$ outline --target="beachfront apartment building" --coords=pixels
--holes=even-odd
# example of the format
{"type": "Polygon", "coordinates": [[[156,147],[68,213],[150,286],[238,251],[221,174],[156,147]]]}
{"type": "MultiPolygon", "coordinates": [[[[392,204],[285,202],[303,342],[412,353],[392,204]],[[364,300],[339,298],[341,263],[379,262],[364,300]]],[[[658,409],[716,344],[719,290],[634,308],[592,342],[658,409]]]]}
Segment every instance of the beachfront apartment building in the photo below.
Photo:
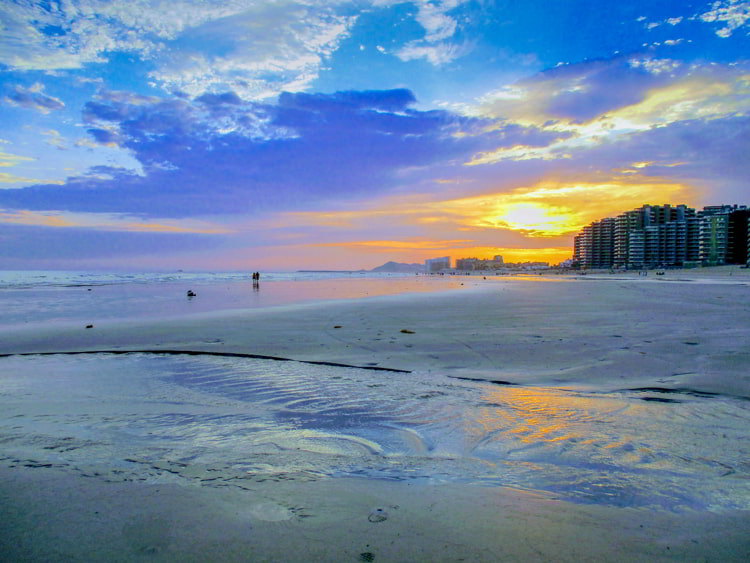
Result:
{"type": "Polygon", "coordinates": [[[465,271],[471,271],[494,270],[500,269],[506,266],[503,256],[497,255],[492,260],[475,258],[462,258],[456,259],[456,270],[465,271]]]}
{"type": "Polygon", "coordinates": [[[698,225],[695,209],[682,205],[673,206],[668,204],[661,206],[647,205],[624,213],[616,218],[616,239],[617,243],[613,267],[631,269],[636,268],[666,266],[680,266],[699,259],[699,250],[698,225]]]}
{"type": "Polygon", "coordinates": [[[434,258],[425,260],[425,267],[428,272],[438,272],[438,271],[451,268],[451,256],[446,256],[444,257],[434,258]]]}
{"type": "Polygon", "coordinates": [[[728,205],[706,207],[699,212],[685,205],[645,205],[612,218],[596,221],[586,227],[574,238],[574,261],[582,268],[617,268],[632,269],[692,265],[702,263],[706,265],[747,263],[750,258],[750,209],[744,206],[728,205]]]}
{"type": "Polygon", "coordinates": [[[750,210],[745,206],[727,205],[705,207],[699,214],[700,252],[702,262],[707,265],[736,264],[747,263],[750,256],[748,248],[748,232],[750,228],[750,210]]]}
{"type": "Polygon", "coordinates": [[[657,267],[695,265],[750,264],[750,209],[746,206],[730,205],[708,206],[699,212],[684,205],[667,205],[662,206],[646,205],[615,217],[596,221],[585,227],[574,239],[574,261],[580,268],[589,269],[616,268],[633,269],[657,267]]]}
{"type": "Polygon", "coordinates": [[[611,268],[614,260],[615,227],[616,221],[612,217],[593,222],[584,228],[582,232],[575,238],[574,249],[574,258],[582,268],[589,269],[611,268]]]}

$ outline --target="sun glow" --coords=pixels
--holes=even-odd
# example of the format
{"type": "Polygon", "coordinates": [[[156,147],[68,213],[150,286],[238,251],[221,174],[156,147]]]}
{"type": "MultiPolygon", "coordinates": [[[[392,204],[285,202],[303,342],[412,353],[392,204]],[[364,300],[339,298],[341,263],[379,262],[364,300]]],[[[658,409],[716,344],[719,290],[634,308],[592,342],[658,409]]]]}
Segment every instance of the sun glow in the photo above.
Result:
{"type": "Polygon", "coordinates": [[[547,235],[555,235],[569,232],[574,221],[572,215],[559,208],[537,203],[512,203],[501,208],[497,215],[486,218],[487,223],[499,227],[505,227],[513,230],[538,232],[547,235]]]}

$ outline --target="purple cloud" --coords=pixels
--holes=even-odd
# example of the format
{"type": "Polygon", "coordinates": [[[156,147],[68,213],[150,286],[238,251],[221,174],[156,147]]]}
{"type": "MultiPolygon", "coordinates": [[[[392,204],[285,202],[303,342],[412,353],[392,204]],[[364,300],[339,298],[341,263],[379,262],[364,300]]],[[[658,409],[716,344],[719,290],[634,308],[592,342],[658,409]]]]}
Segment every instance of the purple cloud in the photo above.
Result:
{"type": "Polygon", "coordinates": [[[235,95],[203,96],[193,103],[182,100],[130,100],[123,93],[102,95],[98,101],[86,104],[83,113],[84,121],[91,125],[88,131],[98,142],[115,142],[130,150],[143,166],[145,177],[116,171],[112,180],[88,177],[69,178],[64,186],[41,185],[0,192],[0,205],[13,208],[132,213],[146,216],[183,217],[216,213],[232,214],[309,208],[329,201],[386,191],[396,184],[395,174],[404,167],[423,167],[446,161],[463,161],[476,150],[521,143],[545,144],[560,135],[508,125],[503,131],[481,132],[486,121],[460,117],[445,111],[418,111],[409,108],[415,97],[407,90],[388,91],[342,92],[330,95],[282,94],[277,105],[263,105],[240,101],[235,95]],[[453,134],[458,131],[473,131],[477,133],[459,138],[453,134]],[[205,106],[215,109],[206,114],[205,106]]]}
{"type": "Polygon", "coordinates": [[[113,143],[117,143],[119,139],[119,136],[109,130],[96,128],[91,128],[86,130],[97,142],[102,144],[113,143]]]}
{"type": "Polygon", "coordinates": [[[666,83],[668,75],[650,72],[642,65],[636,65],[628,58],[611,59],[558,67],[540,73],[531,78],[518,82],[520,86],[536,91],[541,90],[545,93],[544,111],[557,119],[566,119],[576,122],[585,122],[610,111],[642,101],[650,89],[666,83]]]}
{"type": "Polygon", "coordinates": [[[30,109],[34,109],[43,113],[55,110],[60,110],[66,106],[61,100],[43,93],[43,86],[40,84],[36,84],[27,89],[19,85],[15,86],[12,90],[6,93],[5,100],[12,104],[21,106],[30,109]]]}
{"type": "Polygon", "coordinates": [[[0,237],[5,243],[0,246],[0,260],[8,266],[28,264],[29,260],[51,267],[66,267],[70,260],[85,259],[105,259],[111,257],[115,248],[118,257],[126,258],[133,256],[188,253],[217,246],[217,242],[213,236],[188,233],[142,233],[106,231],[78,228],[52,229],[45,227],[0,224],[0,237]]]}

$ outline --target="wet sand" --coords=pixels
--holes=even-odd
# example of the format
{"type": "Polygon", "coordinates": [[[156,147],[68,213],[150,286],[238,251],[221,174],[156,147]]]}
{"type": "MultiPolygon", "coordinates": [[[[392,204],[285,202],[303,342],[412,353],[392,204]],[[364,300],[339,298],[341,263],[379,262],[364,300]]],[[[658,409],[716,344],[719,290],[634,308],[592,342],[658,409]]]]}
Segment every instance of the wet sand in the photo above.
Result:
{"type": "Polygon", "coordinates": [[[684,513],[678,514],[570,504],[511,489],[450,486],[429,486],[350,479],[309,482],[283,481],[255,485],[251,491],[159,483],[108,483],[93,477],[73,477],[44,469],[25,470],[1,469],[0,496],[4,512],[0,545],[6,561],[499,561],[746,561],[750,548],[747,514],[684,513]],[[373,513],[386,515],[382,521],[372,517],[373,513]]]}
{"type": "MultiPolygon", "coordinates": [[[[551,495],[497,487],[416,484],[352,478],[309,480],[300,476],[250,481],[242,488],[179,481],[166,469],[143,481],[119,482],[102,475],[72,475],[58,468],[5,457],[2,464],[0,550],[8,560],[192,561],[414,561],[747,560],[750,555],[750,514],[744,511],[686,511],[678,513],[562,502],[551,495]]],[[[608,275],[564,282],[545,275],[541,280],[494,280],[469,277],[447,291],[206,313],[177,319],[94,320],[91,330],[80,324],[21,327],[2,336],[0,354],[110,350],[175,350],[251,354],[450,375],[463,378],[542,386],[605,390],[651,388],[677,393],[698,392],[750,398],[750,285],[740,275],[711,277],[668,274],[660,281],[608,275]]]]}
{"type": "Polygon", "coordinates": [[[165,320],[141,318],[99,320],[93,310],[87,322],[19,326],[3,335],[0,354],[108,350],[188,350],[225,353],[240,353],[406,370],[433,371],[474,378],[540,385],[590,385],[603,390],[650,386],[681,388],[750,397],[750,276],[717,278],[689,277],[685,270],[676,281],[614,276],[588,277],[575,280],[548,276],[524,279],[485,279],[470,276],[456,284],[452,279],[444,292],[413,293],[362,299],[348,299],[202,313],[165,320]]]}

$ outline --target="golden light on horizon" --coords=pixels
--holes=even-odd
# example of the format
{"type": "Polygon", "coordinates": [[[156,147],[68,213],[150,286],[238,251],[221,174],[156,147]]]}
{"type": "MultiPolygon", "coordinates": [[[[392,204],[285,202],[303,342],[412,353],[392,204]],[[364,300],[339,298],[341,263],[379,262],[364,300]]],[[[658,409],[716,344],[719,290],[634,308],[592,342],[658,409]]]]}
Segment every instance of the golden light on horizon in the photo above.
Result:
{"type": "Polygon", "coordinates": [[[558,235],[570,232],[575,225],[573,216],[560,208],[542,203],[532,202],[522,202],[520,203],[512,203],[500,209],[496,215],[486,218],[487,222],[498,227],[506,227],[512,230],[540,233],[548,236],[553,235],[558,235]]]}
{"type": "Polygon", "coordinates": [[[494,191],[461,198],[442,198],[437,194],[416,194],[393,196],[371,200],[361,207],[313,212],[284,213],[263,224],[263,229],[293,229],[294,241],[309,241],[303,248],[337,248],[352,255],[376,256],[389,255],[396,261],[421,262],[426,258],[443,255],[489,259],[501,254],[510,262],[540,261],[555,264],[572,257],[573,236],[593,221],[615,216],[646,204],[691,204],[695,197],[695,190],[691,185],[643,175],[639,172],[652,166],[651,161],[632,162],[632,174],[625,176],[620,171],[600,172],[585,176],[548,179],[504,191],[500,186],[494,191]],[[308,232],[320,233],[320,240],[312,241],[308,232]]]}

